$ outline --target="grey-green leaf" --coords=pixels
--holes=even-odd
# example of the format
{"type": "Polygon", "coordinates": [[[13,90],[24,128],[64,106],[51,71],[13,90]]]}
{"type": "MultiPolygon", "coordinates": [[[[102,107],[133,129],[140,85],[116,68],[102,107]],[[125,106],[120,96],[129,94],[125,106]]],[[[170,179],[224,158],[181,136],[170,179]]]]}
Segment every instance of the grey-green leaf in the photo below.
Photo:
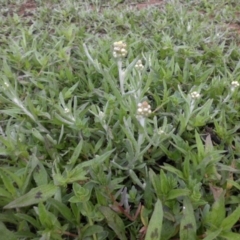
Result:
{"type": "Polygon", "coordinates": [[[17,240],[17,238],[14,234],[14,233],[8,230],[2,222],[0,222],[0,227],[1,239],[13,240],[17,240]]]}
{"type": "Polygon", "coordinates": [[[160,240],[161,238],[162,223],[163,217],[163,210],[161,200],[160,202],[159,198],[155,204],[154,210],[149,223],[147,231],[145,238],[145,240],[160,240]]]}
{"type": "Polygon", "coordinates": [[[239,220],[240,216],[240,207],[237,207],[229,216],[224,219],[223,220],[221,224],[221,228],[224,230],[231,230],[231,229],[235,223],[239,220]]]}
{"type": "Polygon", "coordinates": [[[216,239],[219,235],[221,233],[222,229],[218,229],[215,231],[207,233],[207,236],[203,239],[206,240],[212,240],[216,239]]]}
{"type": "Polygon", "coordinates": [[[103,214],[107,221],[108,225],[115,233],[120,240],[127,240],[125,233],[125,228],[124,224],[122,220],[118,215],[117,213],[116,213],[108,207],[102,206],[100,207],[99,208],[100,212],[103,214]]]}
{"type": "Polygon", "coordinates": [[[7,209],[24,207],[32,205],[37,204],[40,202],[46,201],[49,198],[53,196],[56,192],[58,187],[52,184],[47,184],[49,185],[44,185],[31,189],[29,192],[22,196],[16,199],[5,206],[4,209],[7,209]]]}
{"type": "Polygon", "coordinates": [[[183,204],[184,207],[183,212],[183,216],[180,225],[180,239],[183,240],[196,239],[196,229],[197,229],[196,225],[196,221],[192,204],[188,197],[185,197],[183,204]]]}

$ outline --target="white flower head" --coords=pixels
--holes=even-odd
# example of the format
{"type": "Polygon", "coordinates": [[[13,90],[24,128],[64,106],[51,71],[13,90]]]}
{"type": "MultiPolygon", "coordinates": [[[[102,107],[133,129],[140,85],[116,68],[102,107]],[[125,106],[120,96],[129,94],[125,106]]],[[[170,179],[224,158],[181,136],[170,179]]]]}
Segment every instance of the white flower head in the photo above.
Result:
{"type": "Polygon", "coordinates": [[[192,99],[196,99],[200,98],[200,94],[198,92],[194,91],[195,92],[191,92],[190,95],[192,99]]]}
{"type": "Polygon", "coordinates": [[[67,113],[71,112],[70,111],[68,108],[64,108],[64,112],[67,113]]]}
{"type": "Polygon", "coordinates": [[[127,55],[127,44],[122,41],[117,41],[119,42],[114,42],[113,45],[113,56],[116,58],[126,57],[127,55]]]}
{"type": "Polygon", "coordinates": [[[232,87],[235,88],[239,87],[239,85],[238,81],[232,81],[231,84],[232,87]]]}
{"type": "Polygon", "coordinates": [[[141,103],[138,103],[137,114],[139,117],[147,117],[151,114],[152,110],[151,112],[151,107],[148,103],[148,102],[145,101],[141,103]]]}
{"type": "Polygon", "coordinates": [[[135,63],[135,67],[136,69],[141,71],[141,69],[142,71],[144,67],[141,60],[138,60],[136,64],[135,63]]]}
{"type": "Polygon", "coordinates": [[[158,134],[161,135],[165,133],[163,129],[161,128],[158,129],[158,134]]]}
{"type": "Polygon", "coordinates": [[[103,120],[105,116],[104,112],[100,111],[99,112],[99,119],[102,121],[103,120]]]}
{"type": "Polygon", "coordinates": [[[9,85],[8,83],[4,81],[4,84],[8,89],[9,85]]]}

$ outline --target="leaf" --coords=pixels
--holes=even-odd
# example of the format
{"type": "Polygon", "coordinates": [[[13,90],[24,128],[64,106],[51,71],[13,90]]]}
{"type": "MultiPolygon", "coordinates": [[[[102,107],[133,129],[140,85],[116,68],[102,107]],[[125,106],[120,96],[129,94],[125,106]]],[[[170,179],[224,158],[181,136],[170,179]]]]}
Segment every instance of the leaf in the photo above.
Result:
{"type": "Polygon", "coordinates": [[[218,230],[208,233],[207,232],[207,237],[206,237],[202,240],[214,240],[218,237],[216,236],[219,236],[220,232],[221,234],[222,229],[216,229],[218,230]]]}
{"type": "Polygon", "coordinates": [[[66,164],[69,164],[73,167],[75,164],[81,152],[83,144],[83,141],[82,138],[76,147],[73,153],[73,154],[70,159],[68,163],[66,164]]]}
{"type": "Polygon", "coordinates": [[[103,206],[99,207],[100,212],[103,214],[107,221],[109,227],[113,230],[120,240],[127,240],[127,238],[125,234],[125,228],[124,224],[122,220],[118,215],[118,214],[111,210],[109,207],[108,207],[103,206]]]}
{"type": "Polygon", "coordinates": [[[52,229],[55,228],[57,229],[61,227],[60,223],[59,223],[56,215],[48,211],[47,210],[44,205],[44,204],[40,202],[38,206],[38,211],[39,219],[42,225],[46,228],[52,229]]]}
{"type": "Polygon", "coordinates": [[[161,188],[160,184],[159,183],[158,178],[155,172],[151,169],[149,171],[149,177],[153,186],[154,189],[157,195],[160,196],[162,195],[161,188]]]}
{"type": "Polygon", "coordinates": [[[183,240],[196,239],[196,231],[197,227],[196,226],[196,222],[195,218],[192,204],[189,198],[185,197],[183,203],[184,208],[183,211],[183,216],[181,220],[180,227],[180,239],[183,240]]]}
{"type": "Polygon", "coordinates": [[[0,187],[0,196],[3,197],[10,198],[11,200],[11,196],[12,197],[10,193],[3,188],[0,187]]]}
{"type": "Polygon", "coordinates": [[[78,82],[75,84],[64,93],[64,99],[67,99],[71,97],[73,92],[74,92],[74,91],[78,86],[79,82],[78,82]]]}
{"type": "Polygon", "coordinates": [[[2,172],[0,176],[1,177],[4,184],[5,189],[14,196],[16,194],[16,190],[13,184],[13,182],[11,178],[6,174],[3,172],[2,172]]]}
{"type": "Polygon", "coordinates": [[[41,226],[38,222],[37,220],[36,220],[32,217],[26,214],[20,213],[16,213],[15,216],[20,219],[24,220],[28,222],[36,228],[39,229],[41,228],[41,226]]]}
{"type": "Polygon", "coordinates": [[[205,142],[205,151],[206,153],[214,151],[213,150],[213,146],[211,138],[211,137],[210,133],[209,135],[207,135],[205,142]]]}
{"type": "Polygon", "coordinates": [[[5,168],[0,168],[1,173],[2,171],[1,176],[3,173],[3,172],[9,177],[7,178],[12,180],[12,182],[15,182],[19,188],[22,186],[22,181],[20,177],[15,173],[10,171],[9,169],[5,168]]]}
{"type": "Polygon", "coordinates": [[[198,152],[199,160],[202,155],[203,157],[205,153],[204,149],[204,146],[200,137],[197,131],[195,129],[195,135],[196,143],[198,152]]]}
{"type": "Polygon", "coordinates": [[[103,227],[98,225],[91,225],[93,226],[89,226],[86,230],[84,230],[82,238],[83,236],[83,238],[91,236],[95,234],[103,232],[103,227]]]}
{"type": "Polygon", "coordinates": [[[70,222],[72,222],[74,219],[74,217],[71,211],[66,205],[61,202],[60,202],[55,199],[52,198],[48,199],[47,203],[50,203],[53,207],[59,211],[64,218],[70,222]]]}
{"type": "Polygon", "coordinates": [[[152,215],[148,226],[147,231],[145,238],[145,240],[160,240],[161,236],[162,225],[163,217],[163,210],[161,200],[160,202],[159,198],[155,204],[154,210],[152,215]]]}
{"type": "Polygon", "coordinates": [[[154,179],[156,180],[156,184],[159,184],[160,190],[161,188],[161,193],[165,196],[167,195],[170,189],[169,190],[169,186],[168,181],[169,181],[166,175],[162,169],[160,171],[160,178],[158,179],[154,179]]]}
{"type": "Polygon", "coordinates": [[[161,166],[161,168],[166,170],[172,173],[177,175],[179,178],[184,179],[183,173],[179,170],[172,166],[168,164],[163,165],[165,166],[161,166]]]}
{"type": "Polygon", "coordinates": [[[186,189],[174,189],[172,190],[168,193],[167,200],[175,199],[181,196],[188,196],[190,194],[190,190],[186,189]]]}
{"type": "Polygon", "coordinates": [[[219,235],[222,237],[223,237],[228,240],[239,240],[240,238],[240,234],[239,233],[231,232],[224,232],[219,235]]]}
{"type": "Polygon", "coordinates": [[[89,178],[87,176],[86,178],[87,171],[84,170],[81,166],[82,165],[78,165],[78,167],[76,167],[71,171],[68,173],[67,174],[67,178],[65,178],[66,182],[67,183],[71,183],[77,181],[83,181],[89,178]]]}
{"type": "Polygon", "coordinates": [[[23,181],[24,183],[21,190],[21,194],[25,194],[26,193],[28,189],[27,188],[29,185],[31,181],[32,177],[34,171],[37,166],[37,164],[39,161],[36,156],[33,155],[31,159],[28,163],[25,169],[24,177],[23,181]]]}
{"type": "Polygon", "coordinates": [[[18,224],[18,223],[15,217],[15,214],[12,212],[7,211],[4,213],[0,213],[0,222],[14,223],[12,224],[16,225],[18,224]]]}
{"type": "Polygon", "coordinates": [[[227,183],[232,185],[239,190],[240,190],[240,184],[230,179],[227,179],[227,183]]]}
{"type": "Polygon", "coordinates": [[[33,128],[32,131],[33,136],[37,139],[42,142],[44,142],[44,138],[40,132],[35,128],[33,128]]]}
{"type": "Polygon", "coordinates": [[[17,240],[17,238],[14,233],[8,230],[2,222],[0,222],[0,227],[1,239],[13,240],[17,240]]]}
{"type": "Polygon", "coordinates": [[[100,156],[96,156],[94,159],[83,162],[76,166],[76,168],[78,167],[85,168],[83,167],[88,167],[94,164],[100,164],[106,160],[111,154],[114,150],[114,149],[112,150],[107,152],[100,156]]]}
{"type": "Polygon", "coordinates": [[[29,192],[22,196],[16,199],[5,206],[4,209],[7,209],[24,207],[32,205],[45,201],[49,198],[53,196],[56,192],[58,188],[58,187],[52,184],[47,184],[49,185],[44,185],[31,189],[29,192]]]}
{"type": "Polygon", "coordinates": [[[169,220],[164,218],[163,224],[162,225],[161,240],[168,240],[176,234],[176,231],[178,231],[178,227],[174,224],[175,223],[169,220]]]}
{"type": "Polygon", "coordinates": [[[33,176],[35,183],[36,181],[37,186],[46,185],[48,182],[48,175],[46,170],[43,164],[38,160],[36,168],[34,169],[33,176]]]}
{"type": "Polygon", "coordinates": [[[224,193],[222,193],[214,203],[211,210],[206,217],[205,222],[211,226],[211,229],[215,229],[220,227],[225,217],[225,206],[224,193]],[[214,228],[212,228],[213,225],[214,228]]]}
{"type": "Polygon", "coordinates": [[[237,207],[229,216],[224,219],[223,220],[221,226],[222,229],[225,230],[230,230],[239,219],[240,217],[240,207],[237,207]]]}

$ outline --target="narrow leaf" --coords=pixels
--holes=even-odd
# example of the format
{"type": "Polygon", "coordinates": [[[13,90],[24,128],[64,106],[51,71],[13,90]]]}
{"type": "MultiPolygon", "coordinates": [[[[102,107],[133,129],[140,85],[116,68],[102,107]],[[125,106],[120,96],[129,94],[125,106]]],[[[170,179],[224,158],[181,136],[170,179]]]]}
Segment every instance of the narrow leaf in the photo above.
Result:
{"type": "Polygon", "coordinates": [[[76,166],[76,168],[79,167],[83,168],[86,167],[92,166],[94,164],[100,164],[106,160],[111,154],[114,150],[110,150],[112,151],[109,151],[100,156],[95,157],[94,159],[83,162],[76,166]]]}
{"type": "Polygon", "coordinates": [[[240,216],[240,207],[237,207],[229,216],[224,219],[223,220],[221,226],[222,229],[225,230],[231,230],[231,229],[238,220],[239,220],[240,216]]]}
{"type": "Polygon", "coordinates": [[[48,199],[47,203],[49,203],[60,212],[62,216],[68,220],[70,222],[72,222],[74,218],[74,217],[70,209],[64,204],[56,200],[56,199],[51,198],[49,199],[48,199]]]}
{"type": "Polygon", "coordinates": [[[189,198],[185,197],[183,204],[184,207],[183,212],[183,216],[180,225],[180,239],[183,240],[196,239],[196,231],[197,227],[196,226],[196,222],[194,214],[193,207],[189,198]]]}
{"type": "Polygon", "coordinates": [[[225,206],[224,193],[222,193],[215,201],[212,207],[212,208],[211,212],[209,212],[206,218],[206,223],[209,223],[215,227],[214,229],[220,227],[225,217],[225,206]]]}
{"type": "Polygon", "coordinates": [[[44,185],[34,188],[24,195],[16,199],[5,206],[4,209],[7,209],[24,207],[36,204],[40,202],[46,201],[49,198],[53,196],[56,192],[58,188],[58,187],[52,184],[47,184],[49,185],[44,185]]]}
{"type": "Polygon", "coordinates": [[[212,152],[213,150],[213,144],[211,139],[211,135],[209,135],[211,134],[207,135],[205,142],[205,152],[212,152]]]}
{"type": "Polygon", "coordinates": [[[175,189],[171,190],[168,194],[167,200],[168,198],[168,200],[173,199],[175,199],[181,196],[188,196],[190,193],[191,192],[187,189],[175,189]]]}
{"type": "Polygon", "coordinates": [[[8,230],[2,222],[0,222],[0,227],[1,239],[16,240],[17,240],[17,238],[14,233],[8,230]]]}
{"type": "Polygon", "coordinates": [[[165,166],[161,166],[161,168],[166,170],[172,173],[177,175],[179,178],[184,179],[183,173],[179,170],[172,166],[167,164],[163,165],[165,166]]]}
{"type": "Polygon", "coordinates": [[[219,229],[213,232],[207,233],[207,236],[202,240],[214,240],[218,237],[222,230],[223,229],[219,229]]]}
{"type": "Polygon", "coordinates": [[[39,229],[41,228],[41,226],[38,222],[37,220],[36,220],[32,217],[26,214],[20,213],[16,213],[15,216],[20,219],[24,220],[28,222],[36,228],[39,229]]]}
{"type": "Polygon", "coordinates": [[[162,225],[163,215],[163,210],[161,201],[158,199],[155,205],[154,210],[149,223],[147,231],[145,238],[145,240],[160,240],[161,236],[162,225]]]}
{"type": "Polygon", "coordinates": [[[73,153],[73,154],[70,159],[68,163],[69,164],[73,167],[75,164],[81,152],[83,144],[83,141],[82,138],[76,147],[73,153]]]}
{"type": "Polygon", "coordinates": [[[122,220],[118,215],[118,214],[111,210],[109,207],[101,206],[99,209],[102,214],[103,214],[107,221],[109,227],[113,230],[120,240],[127,240],[125,233],[125,228],[124,224],[122,220]]]}
{"type": "Polygon", "coordinates": [[[225,239],[230,240],[236,240],[240,239],[240,234],[239,233],[231,232],[224,232],[219,235],[225,239]]]}

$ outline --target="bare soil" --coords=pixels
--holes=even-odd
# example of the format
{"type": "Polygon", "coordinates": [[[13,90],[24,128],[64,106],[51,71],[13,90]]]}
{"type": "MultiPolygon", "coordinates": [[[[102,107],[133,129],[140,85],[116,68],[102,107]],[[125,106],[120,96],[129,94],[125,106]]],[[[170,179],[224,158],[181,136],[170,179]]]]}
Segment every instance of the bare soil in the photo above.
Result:
{"type": "Polygon", "coordinates": [[[37,9],[37,5],[35,1],[33,0],[26,0],[25,3],[24,3],[19,7],[18,12],[19,15],[22,16],[26,17],[27,16],[31,16],[37,9]]]}

